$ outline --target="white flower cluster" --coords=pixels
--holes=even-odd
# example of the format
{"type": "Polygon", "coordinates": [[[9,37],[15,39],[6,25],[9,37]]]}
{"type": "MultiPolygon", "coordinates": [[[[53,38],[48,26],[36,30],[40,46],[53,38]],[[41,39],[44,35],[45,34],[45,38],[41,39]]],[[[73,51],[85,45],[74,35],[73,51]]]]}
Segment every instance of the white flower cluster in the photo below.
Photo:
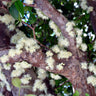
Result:
{"type": "Polygon", "coordinates": [[[93,84],[91,85],[96,86],[96,77],[95,77],[91,75],[91,77],[90,75],[87,79],[87,83],[89,84],[93,84]]]}
{"type": "Polygon", "coordinates": [[[55,85],[55,80],[51,79],[50,82],[50,84],[53,88],[55,85]]]}
{"type": "Polygon", "coordinates": [[[66,64],[63,63],[61,63],[57,65],[56,68],[58,70],[63,70],[63,66],[66,64]]]}
{"type": "Polygon", "coordinates": [[[38,68],[37,74],[39,75],[37,77],[42,80],[43,80],[47,77],[47,73],[44,69],[38,68]]]}
{"type": "Polygon", "coordinates": [[[3,63],[6,63],[9,59],[8,55],[4,55],[0,57],[0,61],[3,63]]]}
{"type": "Polygon", "coordinates": [[[16,31],[17,33],[11,37],[11,38],[10,42],[14,44],[17,44],[18,40],[20,40],[22,38],[26,38],[26,36],[23,32],[18,29],[16,29],[16,31]]]}
{"type": "Polygon", "coordinates": [[[6,1],[2,1],[3,5],[7,6],[8,2],[6,1]]]}
{"type": "Polygon", "coordinates": [[[10,49],[8,53],[9,58],[10,57],[14,57],[16,55],[20,55],[22,52],[22,50],[14,49],[10,49]]]}
{"type": "Polygon", "coordinates": [[[96,66],[92,63],[90,63],[89,67],[88,67],[90,72],[93,72],[96,76],[96,66]]]}
{"type": "Polygon", "coordinates": [[[75,23],[73,22],[67,22],[66,25],[66,30],[71,37],[74,37],[75,36],[75,32],[73,30],[74,25],[75,27],[75,23]]]}
{"type": "Polygon", "coordinates": [[[49,68],[52,70],[54,69],[54,64],[55,60],[51,57],[47,57],[45,61],[48,65],[47,64],[46,69],[50,69],[49,68]]]}
{"type": "Polygon", "coordinates": [[[25,3],[29,4],[33,4],[34,2],[34,0],[24,0],[25,3]]]}
{"type": "Polygon", "coordinates": [[[96,51],[96,39],[93,47],[96,51]]]}
{"type": "Polygon", "coordinates": [[[52,57],[53,55],[53,54],[50,50],[46,52],[46,56],[48,57],[52,57]]]}
{"type": "Polygon", "coordinates": [[[64,12],[60,9],[56,9],[61,13],[62,13],[64,12]]]}
{"type": "Polygon", "coordinates": [[[58,38],[61,34],[61,32],[57,25],[51,20],[49,22],[49,26],[52,30],[53,28],[53,31],[58,38]]]}
{"type": "Polygon", "coordinates": [[[21,76],[22,73],[24,73],[26,68],[31,68],[32,66],[33,65],[26,63],[28,62],[23,61],[21,62],[17,62],[12,66],[16,69],[12,71],[11,76],[12,77],[16,77],[21,76]]]}
{"type": "Polygon", "coordinates": [[[34,92],[38,89],[40,91],[45,91],[45,94],[47,92],[47,88],[45,84],[44,82],[43,84],[43,81],[38,79],[36,80],[35,81],[35,82],[33,86],[33,90],[34,92]]]}
{"type": "Polygon", "coordinates": [[[87,10],[87,13],[89,13],[93,11],[93,7],[91,6],[88,7],[87,4],[87,0],[81,0],[81,4],[80,5],[83,10],[87,10]]]}
{"type": "Polygon", "coordinates": [[[20,50],[24,48],[26,51],[31,53],[36,52],[36,50],[40,48],[36,41],[37,40],[32,39],[34,38],[29,38],[25,37],[27,38],[21,38],[16,45],[16,48],[20,50]]]}
{"type": "Polygon", "coordinates": [[[87,45],[85,43],[81,43],[83,42],[82,39],[82,31],[80,29],[76,28],[75,27],[76,36],[77,34],[76,40],[76,44],[77,48],[79,48],[83,51],[85,52],[87,49],[87,45]]]}
{"type": "Polygon", "coordinates": [[[40,9],[36,8],[35,9],[38,16],[39,17],[46,20],[49,19],[40,9]]]}
{"type": "Polygon", "coordinates": [[[7,80],[5,75],[2,73],[2,68],[0,64],[0,69],[1,67],[0,72],[0,83],[2,80],[3,84],[5,84],[8,91],[11,91],[10,85],[7,80]]]}
{"type": "MultiPolygon", "coordinates": [[[[0,88],[4,88],[5,84],[4,82],[0,81],[0,88]]],[[[0,96],[1,96],[1,95],[0,94],[0,96]]]]}
{"type": "Polygon", "coordinates": [[[6,70],[10,70],[11,68],[11,64],[7,63],[8,64],[3,64],[4,69],[6,70]]]}
{"type": "Polygon", "coordinates": [[[53,80],[58,80],[62,78],[58,75],[51,73],[50,74],[51,78],[55,79],[53,80]]]}
{"type": "Polygon", "coordinates": [[[60,52],[60,50],[58,46],[59,45],[55,45],[51,48],[53,52],[58,53],[60,52]]]}
{"type": "Polygon", "coordinates": [[[61,47],[68,47],[69,46],[69,42],[67,38],[64,38],[64,36],[60,36],[58,39],[58,45],[61,47]]]}
{"type": "Polygon", "coordinates": [[[75,28],[76,35],[81,37],[83,32],[78,28],[75,28]]]}
{"type": "Polygon", "coordinates": [[[22,84],[29,84],[29,83],[32,78],[30,75],[31,74],[26,74],[28,75],[25,75],[20,79],[22,84]]]}
{"type": "Polygon", "coordinates": [[[9,30],[12,31],[15,29],[15,24],[14,26],[15,20],[11,15],[7,14],[3,15],[5,16],[0,16],[0,21],[4,23],[6,24],[4,25],[7,25],[9,30]]]}
{"type": "Polygon", "coordinates": [[[87,65],[89,65],[85,62],[82,62],[81,65],[82,70],[83,69],[87,69],[87,65]]]}
{"type": "Polygon", "coordinates": [[[72,56],[72,53],[65,50],[61,50],[59,54],[58,53],[58,58],[61,59],[66,58],[67,59],[72,56]]]}

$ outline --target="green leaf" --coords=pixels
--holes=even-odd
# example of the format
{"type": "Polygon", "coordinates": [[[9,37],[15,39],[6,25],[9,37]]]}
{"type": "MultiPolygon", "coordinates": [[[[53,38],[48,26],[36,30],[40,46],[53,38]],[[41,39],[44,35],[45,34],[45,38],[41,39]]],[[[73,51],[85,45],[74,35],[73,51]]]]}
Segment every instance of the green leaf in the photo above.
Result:
{"type": "Polygon", "coordinates": [[[24,3],[20,2],[20,0],[18,0],[14,3],[16,8],[21,14],[19,14],[23,16],[22,17],[24,16],[24,11],[23,4],[24,3]]]}
{"type": "Polygon", "coordinates": [[[29,20],[30,24],[34,24],[36,22],[36,18],[34,14],[32,13],[30,13],[30,15],[29,20]]]}
{"type": "Polygon", "coordinates": [[[85,96],[91,96],[87,93],[85,93],[85,96]]]}
{"type": "Polygon", "coordinates": [[[18,20],[20,16],[19,17],[19,12],[16,8],[14,4],[13,3],[9,9],[10,14],[17,20],[18,20]]]}
{"type": "Polygon", "coordinates": [[[79,93],[76,89],[76,92],[72,95],[75,96],[79,96],[79,93]]]}
{"type": "Polygon", "coordinates": [[[21,80],[18,78],[13,78],[12,81],[12,83],[15,87],[20,88],[21,88],[21,80]]]}

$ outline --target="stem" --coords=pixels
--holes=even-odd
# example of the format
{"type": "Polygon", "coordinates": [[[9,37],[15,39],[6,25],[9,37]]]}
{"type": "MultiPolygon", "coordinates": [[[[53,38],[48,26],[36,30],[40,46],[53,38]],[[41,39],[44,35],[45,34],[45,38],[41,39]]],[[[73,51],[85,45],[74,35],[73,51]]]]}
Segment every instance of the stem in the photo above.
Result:
{"type": "Polygon", "coordinates": [[[33,29],[36,29],[32,27],[28,24],[23,21],[22,22],[22,23],[27,25],[29,28],[33,30],[33,34],[34,38],[37,42],[39,44],[43,47],[47,48],[48,50],[49,48],[42,44],[37,40],[36,39],[35,30],[33,29]]]}
{"type": "Polygon", "coordinates": [[[28,24],[23,21],[22,22],[22,23],[27,25],[29,28],[33,30],[33,34],[35,41],[36,39],[36,37],[34,28],[32,27],[28,24]]]}
{"type": "Polygon", "coordinates": [[[20,92],[21,88],[19,88],[19,92],[18,96],[20,96],[20,92]]]}

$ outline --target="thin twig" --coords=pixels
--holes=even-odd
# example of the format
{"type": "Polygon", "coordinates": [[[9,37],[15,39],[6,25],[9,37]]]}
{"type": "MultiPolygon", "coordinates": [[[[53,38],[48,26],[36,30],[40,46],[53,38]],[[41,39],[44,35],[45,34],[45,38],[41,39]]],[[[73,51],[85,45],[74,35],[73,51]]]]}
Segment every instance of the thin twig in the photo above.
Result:
{"type": "Polygon", "coordinates": [[[35,30],[36,29],[32,27],[28,24],[23,21],[22,22],[22,23],[27,25],[29,28],[33,30],[33,36],[34,38],[37,42],[39,44],[43,47],[47,48],[48,50],[49,48],[42,44],[37,40],[36,39],[35,30]]]}
{"type": "Polygon", "coordinates": [[[31,4],[23,3],[23,5],[31,7],[34,7],[35,9],[36,5],[37,4],[31,4]]]}
{"type": "Polygon", "coordinates": [[[33,34],[34,39],[36,39],[35,31],[33,27],[32,27],[28,24],[23,21],[22,22],[22,23],[27,25],[31,30],[32,28],[33,34]]]}
{"type": "Polygon", "coordinates": [[[60,87],[66,83],[70,81],[68,80],[67,80],[61,84],[57,87],[55,89],[59,88],[60,87]]]}

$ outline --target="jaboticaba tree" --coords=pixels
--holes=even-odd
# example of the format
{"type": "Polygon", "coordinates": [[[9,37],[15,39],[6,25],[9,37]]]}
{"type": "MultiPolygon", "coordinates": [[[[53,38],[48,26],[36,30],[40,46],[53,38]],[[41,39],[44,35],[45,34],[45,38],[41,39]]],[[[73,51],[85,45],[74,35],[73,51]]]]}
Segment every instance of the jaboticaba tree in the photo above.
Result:
{"type": "Polygon", "coordinates": [[[0,3],[0,96],[65,96],[66,94],[69,96],[96,96],[95,88],[96,86],[96,35],[95,37],[96,29],[96,1],[94,0],[39,0],[1,0],[0,3]]]}

